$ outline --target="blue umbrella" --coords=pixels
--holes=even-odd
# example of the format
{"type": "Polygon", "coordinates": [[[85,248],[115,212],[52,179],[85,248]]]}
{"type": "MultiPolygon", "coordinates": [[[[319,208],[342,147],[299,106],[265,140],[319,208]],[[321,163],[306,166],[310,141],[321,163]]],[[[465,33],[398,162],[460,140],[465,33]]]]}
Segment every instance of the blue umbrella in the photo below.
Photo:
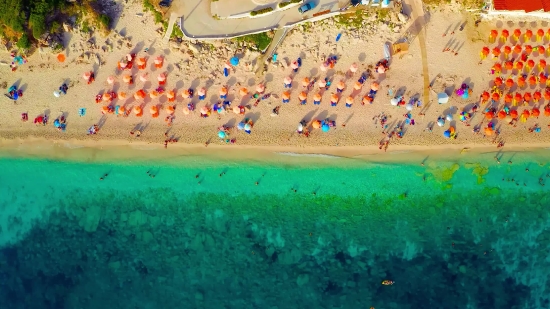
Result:
{"type": "Polygon", "coordinates": [[[443,137],[450,138],[451,135],[450,130],[445,130],[443,135],[445,136],[443,137]]]}
{"type": "Polygon", "coordinates": [[[329,125],[327,124],[323,124],[322,127],[322,132],[328,132],[330,129],[329,125]]]}
{"type": "Polygon", "coordinates": [[[244,122],[240,122],[237,127],[239,130],[243,130],[245,126],[245,123],[244,122]]]}
{"type": "Polygon", "coordinates": [[[469,97],[469,93],[466,89],[466,92],[465,90],[462,96],[463,99],[468,99],[469,97]]]}
{"type": "Polygon", "coordinates": [[[219,131],[218,133],[218,137],[223,139],[224,138],[226,137],[226,133],[223,131],[219,131]]]}
{"type": "Polygon", "coordinates": [[[234,66],[237,66],[239,64],[239,60],[238,57],[232,57],[230,60],[230,64],[234,66]]]}
{"type": "Polygon", "coordinates": [[[53,124],[55,124],[53,125],[57,128],[59,128],[61,124],[60,123],[59,119],[55,119],[53,124]]]}

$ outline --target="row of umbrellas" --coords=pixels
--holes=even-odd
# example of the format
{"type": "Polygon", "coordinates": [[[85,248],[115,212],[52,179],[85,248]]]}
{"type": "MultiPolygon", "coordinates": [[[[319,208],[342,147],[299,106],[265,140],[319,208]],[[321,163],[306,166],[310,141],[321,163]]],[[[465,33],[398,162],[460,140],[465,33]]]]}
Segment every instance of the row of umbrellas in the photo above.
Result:
{"type": "MultiPolygon", "coordinates": [[[[133,83],[133,77],[130,75],[124,75],[122,78],[123,81],[128,84],[133,83]]],[[[157,76],[157,81],[162,83],[166,81],[167,77],[165,73],[162,73],[157,76]]],[[[149,78],[148,73],[144,73],[139,76],[140,81],[145,82],[149,80],[149,78]]],[[[112,85],[116,82],[116,78],[113,76],[108,76],[106,80],[108,84],[112,85]]],[[[81,77],[85,80],[89,80],[91,76],[92,72],[85,72],[81,77]]]]}
{"type": "MultiPolygon", "coordinates": [[[[506,42],[510,35],[510,30],[504,28],[499,35],[499,31],[494,29],[490,31],[489,37],[489,41],[494,42],[498,37],[501,42],[506,42]]],[[[525,41],[530,41],[534,34],[533,30],[529,29],[526,30],[525,33],[522,33],[521,29],[515,29],[512,33],[512,38],[518,41],[522,35],[525,41]]],[[[547,29],[546,32],[542,29],[538,29],[536,32],[536,41],[539,42],[544,38],[550,41],[550,29],[547,29]]]]}
{"type": "MultiPolygon", "coordinates": [[[[526,92],[522,94],[518,92],[514,94],[508,93],[504,95],[504,101],[507,103],[512,103],[516,104],[520,102],[528,102],[532,101],[537,102],[541,100],[544,97],[545,100],[550,100],[550,90],[545,90],[544,93],[537,91],[533,93],[529,92],[526,92]]],[[[499,101],[502,95],[497,92],[492,92],[494,93],[490,94],[486,91],[482,93],[482,100],[485,101],[491,99],[495,101],[499,101]]]]}
{"type": "Polygon", "coordinates": [[[499,87],[504,85],[508,88],[510,88],[517,84],[520,87],[524,87],[527,83],[530,85],[535,86],[540,83],[542,86],[546,87],[548,78],[545,74],[541,73],[538,76],[532,75],[527,78],[523,76],[519,76],[516,81],[513,77],[509,77],[505,79],[501,77],[495,78],[493,82],[495,86],[499,87]]]}
{"type": "Polygon", "coordinates": [[[532,68],[538,67],[539,71],[542,73],[547,69],[547,63],[545,59],[540,59],[537,64],[534,60],[530,59],[525,62],[519,61],[507,61],[503,63],[505,64],[499,63],[495,63],[492,68],[495,72],[495,73],[500,74],[503,70],[504,67],[507,70],[512,70],[516,69],[520,71],[525,67],[529,70],[534,69],[532,68]]]}
{"type": "Polygon", "coordinates": [[[535,49],[540,55],[547,55],[547,53],[550,53],[550,45],[547,49],[543,45],[539,45],[535,47],[528,45],[523,46],[518,44],[513,47],[507,46],[502,47],[504,48],[496,47],[492,49],[488,47],[483,47],[480,53],[481,58],[484,59],[491,53],[494,57],[498,57],[503,54],[507,57],[511,54],[519,54],[523,52],[529,56],[535,49]]]}

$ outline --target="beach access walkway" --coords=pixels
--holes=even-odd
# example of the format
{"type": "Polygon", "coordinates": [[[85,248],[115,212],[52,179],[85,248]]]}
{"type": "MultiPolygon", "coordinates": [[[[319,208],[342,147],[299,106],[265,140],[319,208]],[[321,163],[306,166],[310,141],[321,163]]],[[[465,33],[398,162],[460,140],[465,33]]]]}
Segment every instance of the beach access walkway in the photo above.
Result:
{"type": "Polygon", "coordinates": [[[274,29],[293,24],[312,17],[316,13],[327,11],[336,12],[346,3],[333,0],[326,0],[310,1],[316,4],[315,8],[305,14],[298,13],[298,5],[282,11],[271,13],[261,17],[253,18],[248,17],[247,12],[267,7],[275,7],[282,1],[270,0],[221,0],[217,1],[205,0],[174,0],[172,6],[178,6],[178,13],[182,12],[178,17],[183,16],[182,30],[186,37],[194,39],[220,39],[233,37],[247,34],[263,32],[274,29]],[[243,13],[246,17],[235,19],[227,19],[228,15],[237,15],[243,13]]]}

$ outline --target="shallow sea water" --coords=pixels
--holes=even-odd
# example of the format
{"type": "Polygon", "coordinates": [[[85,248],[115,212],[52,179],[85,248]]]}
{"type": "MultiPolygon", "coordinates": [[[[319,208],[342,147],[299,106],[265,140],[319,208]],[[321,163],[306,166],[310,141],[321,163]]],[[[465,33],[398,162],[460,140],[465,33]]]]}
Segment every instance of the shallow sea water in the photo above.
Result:
{"type": "Polygon", "coordinates": [[[548,308],[550,296],[550,200],[547,153],[527,153],[505,154],[497,165],[493,152],[454,161],[428,159],[423,167],[418,163],[372,163],[341,158],[315,157],[292,157],[293,164],[287,164],[287,155],[281,154],[280,163],[236,162],[229,163],[204,158],[188,157],[167,162],[101,163],[0,157],[0,302],[4,308],[378,308],[548,308]],[[382,285],[382,280],[394,280],[393,286],[382,285]]]}

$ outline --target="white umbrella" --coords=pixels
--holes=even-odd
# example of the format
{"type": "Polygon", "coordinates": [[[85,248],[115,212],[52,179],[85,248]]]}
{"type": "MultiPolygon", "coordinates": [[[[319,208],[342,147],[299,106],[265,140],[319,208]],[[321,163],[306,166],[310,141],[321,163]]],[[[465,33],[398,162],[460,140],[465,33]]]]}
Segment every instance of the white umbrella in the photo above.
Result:
{"type": "Polygon", "coordinates": [[[397,106],[399,102],[399,99],[397,98],[393,98],[390,100],[390,104],[393,106],[397,106]]]}
{"type": "Polygon", "coordinates": [[[452,121],[453,119],[452,115],[450,114],[449,113],[446,117],[447,122],[448,121],[452,121]]]}
{"type": "Polygon", "coordinates": [[[445,123],[445,119],[443,118],[439,118],[437,122],[438,126],[443,127],[445,123]]]}
{"type": "Polygon", "coordinates": [[[413,109],[413,105],[409,103],[405,105],[405,107],[407,111],[412,111],[413,109]]]}
{"type": "Polygon", "coordinates": [[[449,99],[449,96],[445,93],[440,93],[436,96],[438,97],[438,102],[439,104],[443,104],[448,103],[449,99]]]}
{"type": "Polygon", "coordinates": [[[297,130],[298,132],[302,132],[303,130],[303,125],[300,123],[298,126],[297,130]]]}
{"type": "Polygon", "coordinates": [[[60,96],[60,92],[58,91],[54,91],[53,94],[55,97],[59,98],[60,96]]]}

